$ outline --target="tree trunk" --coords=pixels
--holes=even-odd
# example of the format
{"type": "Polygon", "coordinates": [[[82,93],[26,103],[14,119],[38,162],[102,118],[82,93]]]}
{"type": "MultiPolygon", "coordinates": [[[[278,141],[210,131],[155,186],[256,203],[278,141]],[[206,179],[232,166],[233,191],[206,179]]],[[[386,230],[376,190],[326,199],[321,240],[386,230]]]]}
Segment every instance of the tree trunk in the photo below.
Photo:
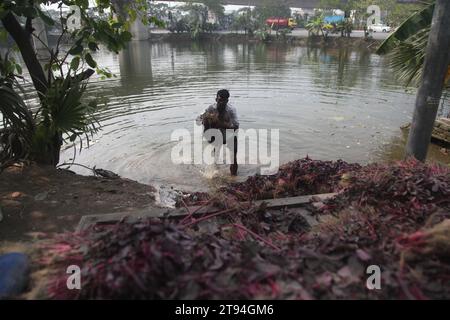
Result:
{"type": "Polygon", "coordinates": [[[450,20],[448,16],[450,13],[450,1],[446,0],[437,0],[434,12],[430,34],[424,63],[423,76],[417,95],[414,114],[406,148],[406,157],[412,156],[421,161],[425,161],[438,109],[444,83],[445,77],[449,63],[450,39],[450,20]]]}
{"type": "Polygon", "coordinates": [[[14,15],[10,12],[5,16],[1,20],[4,27],[12,37],[16,43],[19,49],[32,79],[33,84],[41,101],[47,90],[47,80],[43,69],[39,61],[35,50],[31,41],[31,34],[21,26],[14,15]]]}
{"type": "Polygon", "coordinates": [[[60,133],[57,133],[46,142],[41,141],[41,143],[46,143],[32,155],[32,160],[36,161],[39,164],[55,166],[59,163],[61,147],[62,145],[62,137],[60,133]]]}

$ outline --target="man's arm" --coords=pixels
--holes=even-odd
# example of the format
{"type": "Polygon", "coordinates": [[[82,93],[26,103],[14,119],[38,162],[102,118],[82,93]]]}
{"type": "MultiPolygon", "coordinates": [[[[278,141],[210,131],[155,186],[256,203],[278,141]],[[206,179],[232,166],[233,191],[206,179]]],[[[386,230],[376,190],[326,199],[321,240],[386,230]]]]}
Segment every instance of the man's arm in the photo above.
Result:
{"type": "Polygon", "coordinates": [[[232,107],[230,107],[230,113],[229,111],[231,126],[232,124],[232,129],[236,129],[235,130],[239,128],[239,123],[236,110],[232,107]]]}

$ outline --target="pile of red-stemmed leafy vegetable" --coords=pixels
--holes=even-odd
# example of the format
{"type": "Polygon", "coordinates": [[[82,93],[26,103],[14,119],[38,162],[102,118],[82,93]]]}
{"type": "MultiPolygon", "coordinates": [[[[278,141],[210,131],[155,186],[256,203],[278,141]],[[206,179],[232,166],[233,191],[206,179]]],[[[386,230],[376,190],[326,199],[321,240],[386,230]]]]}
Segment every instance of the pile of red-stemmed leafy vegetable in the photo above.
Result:
{"type": "Polygon", "coordinates": [[[39,263],[52,270],[48,285],[48,296],[55,298],[108,299],[342,299],[450,299],[450,169],[433,164],[427,165],[414,161],[405,161],[387,165],[370,165],[362,167],[341,162],[325,162],[303,159],[285,165],[277,176],[270,177],[251,177],[246,183],[228,186],[224,198],[204,197],[196,204],[203,204],[223,201],[223,205],[202,215],[196,215],[187,208],[186,216],[178,219],[152,219],[132,224],[122,222],[112,226],[94,227],[80,234],[61,235],[42,247],[49,255],[39,263]],[[318,223],[310,224],[298,208],[276,210],[237,201],[267,197],[266,190],[273,191],[271,196],[280,196],[339,191],[338,195],[318,206],[308,208],[318,223]],[[67,290],[65,268],[70,264],[81,265],[83,284],[81,290],[67,290]],[[290,186],[278,194],[279,179],[290,186]],[[268,181],[273,183],[272,187],[261,189],[268,181]],[[381,271],[378,283],[377,268],[381,271]]]}
{"type": "MultiPolygon", "coordinates": [[[[343,173],[357,171],[362,167],[358,164],[350,164],[342,160],[334,161],[323,161],[315,160],[308,157],[290,162],[280,167],[278,173],[274,175],[260,175],[250,176],[245,182],[232,184],[221,188],[217,191],[239,201],[259,200],[264,199],[279,198],[293,196],[327,193],[331,193],[339,190],[343,173]]],[[[187,204],[193,204],[210,199],[209,195],[203,192],[196,192],[188,195],[184,200],[187,204]]]]}

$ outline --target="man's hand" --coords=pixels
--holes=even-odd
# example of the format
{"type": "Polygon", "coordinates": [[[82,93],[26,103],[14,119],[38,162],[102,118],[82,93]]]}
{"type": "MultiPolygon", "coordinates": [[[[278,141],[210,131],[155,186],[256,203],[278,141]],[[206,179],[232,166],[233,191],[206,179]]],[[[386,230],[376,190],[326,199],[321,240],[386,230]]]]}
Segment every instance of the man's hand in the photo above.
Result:
{"type": "Polygon", "coordinates": [[[223,122],[223,128],[221,129],[238,129],[236,128],[235,127],[231,121],[225,121],[227,122],[223,122]]]}

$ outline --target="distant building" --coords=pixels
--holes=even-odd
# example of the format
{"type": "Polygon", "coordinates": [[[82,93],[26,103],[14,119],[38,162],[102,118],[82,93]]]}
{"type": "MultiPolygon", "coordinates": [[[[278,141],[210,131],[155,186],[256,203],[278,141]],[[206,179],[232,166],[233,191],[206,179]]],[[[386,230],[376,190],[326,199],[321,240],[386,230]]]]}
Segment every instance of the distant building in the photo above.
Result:
{"type": "Polygon", "coordinates": [[[291,16],[299,16],[304,18],[309,16],[313,16],[315,12],[314,13],[314,9],[302,8],[291,7],[291,16]]]}

